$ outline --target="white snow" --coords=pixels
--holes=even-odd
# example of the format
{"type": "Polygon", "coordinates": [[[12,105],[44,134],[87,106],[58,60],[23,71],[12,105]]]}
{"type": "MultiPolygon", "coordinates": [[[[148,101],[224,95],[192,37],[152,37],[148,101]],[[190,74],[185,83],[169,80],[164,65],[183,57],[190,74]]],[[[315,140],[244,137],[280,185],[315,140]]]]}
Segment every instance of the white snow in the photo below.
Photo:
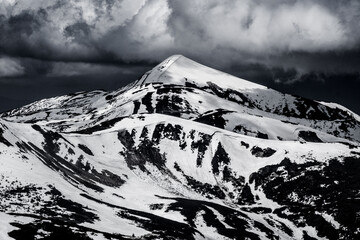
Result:
{"type": "Polygon", "coordinates": [[[33,219],[34,218],[18,216],[10,215],[6,213],[0,211],[0,239],[3,240],[10,240],[14,239],[12,238],[7,234],[10,232],[17,229],[17,228],[9,224],[15,222],[17,223],[26,224],[32,221],[33,219]]]}
{"type": "MultiPolygon", "coordinates": [[[[185,175],[203,184],[220,187],[227,195],[224,200],[213,198],[212,202],[239,210],[235,200],[229,197],[229,193],[234,193],[236,189],[231,182],[223,182],[221,172],[217,177],[213,172],[213,158],[220,142],[230,159],[228,166],[236,177],[244,177],[247,183],[251,174],[266,166],[280,163],[285,157],[298,164],[310,161],[326,162],[334,158],[341,159],[352,154],[346,143],[359,147],[360,130],[357,124],[347,132],[334,136],[334,131],[338,130],[342,122],[291,117],[287,117],[276,112],[286,107],[298,114],[295,97],[287,95],[207,67],[180,55],[175,55],[165,60],[135,83],[110,93],[96,91],[46,99],[33,103],[0,116],[0,128],[2,136],[13,146],[9,147],[0,141],[0,189],[27,185],[42,186],[45,190],[35,192],[44,200],[49,200],[45,193],[49,184],[55,186],[64,197],[87,207],[100,218],[94,224],[85,222],[81,225],[100,231],[140,237],[150,233],[133,221],[122,218],[117,215],[121,207],[150,213],[186,224],[186,218],[177,211],[167,211],[167,206],[176,201],[159,197],[181,197],[191,199],[210,201],[205,194],[195,191],[188,183],[185,175]],[[122,178],[126,182],[117,188],[94,182],[105,190],[101,192],[90,189],[59,172],[44,165],[39,156],[31,151],[26,152],[15,144],[23,142],[33,144],[40,149],[44,149],[44,136],[33,128],[33,124],[39,125],[43,131],[51,131],[60,134],[61,138],[56,141],[59,147],[57,155],[73,165],[83,156],[83,163],[87,163],[99,173],[106,170],[122,178]],[[119,131],[126,130],[130,133],[135,129],[134,150],[143,142],[140,136],[145,126],[148,131],[147,137],[151,139],[158,124],[180,125],[181,129],[181,141],[187,145],[181,149],[178,141],[163,137],[154,147],[167,159],[164,164],[166,171],[161,170],[149,160],[144,166],[149,172],[144,172],[138,167],[130,168],[122,151],[126,150],[118,137],[119,131]],[[161,94],[157,93],[159,83],[184,86],[186,82],[196,84],[197,88],[187,91],[182,89],[180,94],[184,101],[180,104],[185,113],[178,117],[149,112],[142,100],[147,94],[151,93],[150,105],[155,109],[161,94]],[[225,122],[224,129],[200,123],[195,120],[202,116],[217,113],[221,109],[228,111],[223,117],[225,122]],[[231,101],[201,88],[208,87],[208,82],[215,84],[225,91],[229,89],[238,91],[244,95],[230,94],[231,101]],[[199,149],[191,145],[202,139],[204,133],[212,137],[205,151],[201,164],[197,164],[199,149]],[[315,133],[324,143],[300,142],[299,131],[309,131],[315,133]],[[254,147],[270,148],[276,151],[273,155],[266,157],[255,157],[250,150],[254,147]],[[90,134],[84,134],[77,132],[94,126],[107,126],[90,134]],[[90,200],[79,194],[84,193],[94,198],[119,207],[113,207],[90,200]],[[246,101],[245,97],[252,100],[258,105],[254,109],[238,102],[246,101]],[[79,144],[86,145],[94,155],[88,154],[79,148],[79,144]],[[151,204],[164,204],[162,209],[150,209],[151,204]],[[259,132],[266,134],[269,139],[262,139],[255,137],[259,132]],[[133,114],[136,102],[140,103],[137,114],[133,114]],[[106,121],[119,120],[107,125],[106,121]],[[235,131],[239,125],[244,129],[235,131]],[[181,170],[175,169],[175,162],[181,170]]],[[[265,219],[270,217],[289,226],[294,232],[294,239],[302,239],[302,230],[307,231],[309,235],[318,238],[316,230],[312,227],[298,228],[288,220],[279,218],[274,214],[246,213],[253,219],[276,231],[265,219]]],[[[40,208],[31,203],[31,197],[24,196],[22,200],[15,197],[8,199],[0,199],[0,206],[11,212],[25,213],[28,209],[34,211],[40,208]],[[14,204],[22,201],[29,204],[24,206],[14,204]]],[[[16,217],[5,213],[0,208],[0,239],[8,239],[7,233],[15,228],[8,224],[13,221],[30,222],[32,218],[16,217]]],[[[205,235],[205,239],[225,239],[213,228],[205,225],[202,211],[196,214],[196,225],[198,230],[205,235]]],[[[260,198],[254,206],[265,207],[274,210],[282,206],[267,198],[261,188],[255,189],[254,184],[250,184],[251,192],[260,198]]],[[[329,107],[345,110],[360,122],[360,116],[337,104],[320,102],[329,107]]],[[[318,213],[338,230],[341,226],[330,214],[318,213]]],[[[230,228],[221,214],[213,208],[208,207],[227,228],[230,228]]],[[[251,229],[262,238],[267,238],[258,228],[251,229]]],[[[88,235],[94,239],[105,239],[101,234],[88,235]]],[[[280,239],[286,239],[287,235],[279,230],[280,239]]],[[[289,198],[297,200],[299,196],[292,194],[289,198]]],[[[67,166],[63,166],[70,172],[76,173],[67,166]]],[[[219,169],[223,170],[225,164],[220,164],[219,169]]],[[[166,93],[170,96],[178,96],[174,93],[166,93]]],[[[315,199],[308,198],[309,204],[315,199]]],[[[308,113],[315,110],[309,107],[308,113]]]]}

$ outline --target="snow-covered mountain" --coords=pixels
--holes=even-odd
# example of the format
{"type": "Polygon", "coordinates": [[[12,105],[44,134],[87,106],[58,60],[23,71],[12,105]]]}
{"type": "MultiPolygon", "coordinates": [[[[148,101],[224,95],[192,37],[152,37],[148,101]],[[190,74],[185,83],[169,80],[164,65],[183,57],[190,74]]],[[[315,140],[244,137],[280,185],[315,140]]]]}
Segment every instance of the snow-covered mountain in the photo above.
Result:
{"type": "Polygon", "coordinates": [[[178,54],[168,58],[132,84],[113,92],[98,91],[84,92],[42,100],[0,115],[0,239],[113,239],[360,239],[360,116],[337,104],[319,102],[278,92],[207,67],[178,54]]]}

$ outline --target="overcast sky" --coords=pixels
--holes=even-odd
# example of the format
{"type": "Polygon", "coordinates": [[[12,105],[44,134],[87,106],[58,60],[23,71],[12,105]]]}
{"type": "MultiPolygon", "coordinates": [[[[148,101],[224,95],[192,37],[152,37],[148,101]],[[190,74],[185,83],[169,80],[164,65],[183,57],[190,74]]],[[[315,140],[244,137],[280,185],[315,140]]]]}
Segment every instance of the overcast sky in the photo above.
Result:
{"type": "Polygon", "coordinates": [[[82,90],[103,89],[112,90],[132,81],[167,57],[173,54],[182,54],[204,64],[243,78],[283,91],[314,99],[337,102],[360,114],[360,0],[244,0],[240,1],[230,0],[91,0],[0,0],[0,111],[12,108],[43,98],[82,90]]]}

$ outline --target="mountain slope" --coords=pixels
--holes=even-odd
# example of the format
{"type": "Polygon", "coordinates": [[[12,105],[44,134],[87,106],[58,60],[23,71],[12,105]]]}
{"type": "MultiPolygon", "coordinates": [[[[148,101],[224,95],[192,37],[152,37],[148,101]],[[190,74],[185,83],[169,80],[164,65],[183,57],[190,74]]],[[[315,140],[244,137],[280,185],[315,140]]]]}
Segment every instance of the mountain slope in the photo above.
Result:
{"type": "Polygon", "coordinates": [[[1,115],[9,121],[26,122],[38,122],[44,120],[46,124],[50,125],[54,122],[61,131],[74,131],[85,128],[120,117],[143,113],[160,113],[207,123],[211,125],[248,135],[267,137],[271,139],[296,140],[299,138],[298,133],[293,134],[295,129],[305,131],[318,131],[354,141],[360,142],[359,117],[346,109],[330,106],[315,101],[280,93],[276,91],[229,75],[204,66],[182,56],[176,55],[167,59],[133,83],[122,89],[109,93],[101,91],[95,91],[87,93],[79,93],[40,101],[1,115]],[[269,132],[267,125],[278,125],[272,130],[281,130],[285,134],[269,132]],[[75,123],[71,125],[66,121],[75,123]]]}
{"type": "Polygon", "coordinates": [[[55,239],[66,236],[72,239],[303,239],[357,239],[360,233],[359,213],[360,127],[359,116],[344,108],[280,93],[266,87],[243,80],[204,66],[177,54],[167,59],[132,84],[113,92],[95,91],[45,99],[0,115],[0,230],[0,239],[55,239]]]}

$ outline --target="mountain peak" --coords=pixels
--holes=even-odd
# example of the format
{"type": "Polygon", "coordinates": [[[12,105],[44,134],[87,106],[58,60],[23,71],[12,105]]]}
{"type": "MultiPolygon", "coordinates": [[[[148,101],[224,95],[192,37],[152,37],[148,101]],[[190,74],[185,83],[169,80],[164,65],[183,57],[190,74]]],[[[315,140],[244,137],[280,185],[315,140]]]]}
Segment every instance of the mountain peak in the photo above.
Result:
{"type": "Polygon", "coordinates": [[[151,70],[146,73],[137,81],[136,85],[143,85],[147,83],[153,83],[157,82],[162,83],[167,83],[179,85],[183,85],[187,82],[194,83],[199,86],[206,86],[210,81],[222,88],[227,88],[239,90],[266,89],[266,87],[231,75],[204,65],[190,59],[182,55],[178,54],[177,55],[173,55],[167,58],[151,70]]]}
{"type": "Polygon", "coordinates": [[[160,239],[234,239],[238,237],[246,239],[309,239],[360,239],[356,214],[360,209],[356,203],[360,186],[360,123],[357,117],[346,109],[334,103],[322,103],[278,92],[205,66],[180,55],[173,55],[148,72],[138,81],[119,90],[111,92],[100,91],[82,92],[43,100],[0,115],[0,239],[7,239],[15,235],[16,239],[54,238],[63,232],[71,239],[160,239]]]}

